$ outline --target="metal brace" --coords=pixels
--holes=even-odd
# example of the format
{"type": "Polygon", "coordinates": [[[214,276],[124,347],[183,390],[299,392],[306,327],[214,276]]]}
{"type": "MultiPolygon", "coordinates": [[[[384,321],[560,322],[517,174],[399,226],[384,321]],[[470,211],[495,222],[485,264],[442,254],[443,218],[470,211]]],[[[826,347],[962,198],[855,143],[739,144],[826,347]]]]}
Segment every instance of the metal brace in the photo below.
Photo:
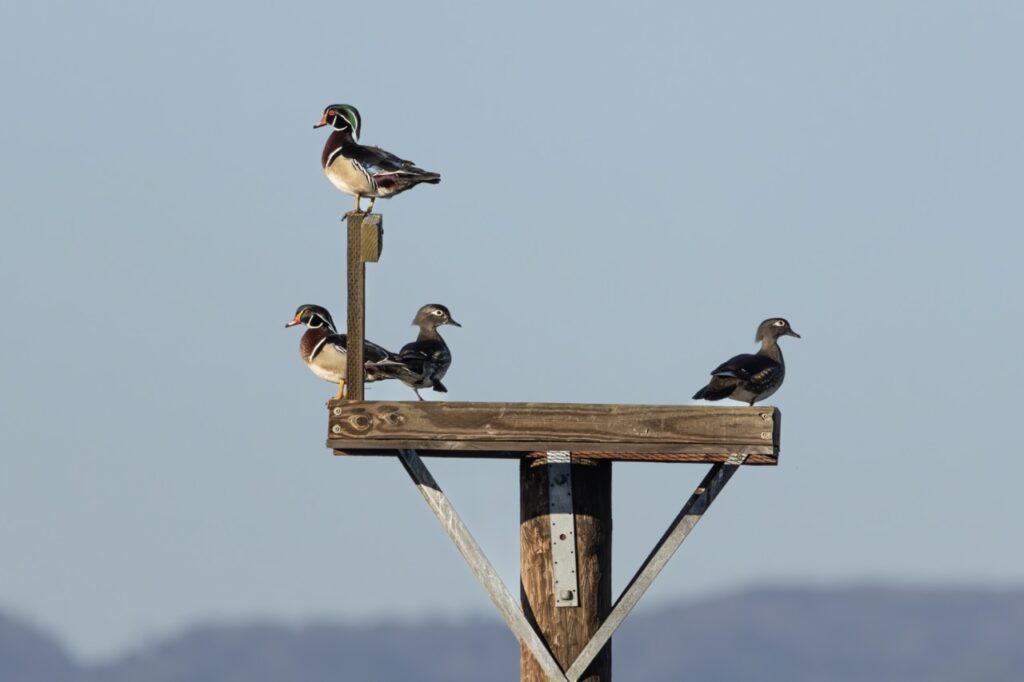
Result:
{"type": "Polygon", "coordinates": [[[553,589],[556,607],[579,607],[575,527],[572,494],[571,460],[569,451],[547,451],[547,457],[549,488],[549,515],[551,530],[553,589]]]}

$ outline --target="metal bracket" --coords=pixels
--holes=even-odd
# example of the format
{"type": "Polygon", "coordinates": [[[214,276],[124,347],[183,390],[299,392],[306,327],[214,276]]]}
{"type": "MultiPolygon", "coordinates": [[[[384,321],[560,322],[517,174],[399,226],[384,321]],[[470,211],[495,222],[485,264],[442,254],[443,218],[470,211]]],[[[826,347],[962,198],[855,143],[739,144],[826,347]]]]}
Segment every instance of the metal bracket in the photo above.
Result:
{"type": "Polygon", "coordinates": [[[556,607],[579,607],[575,525],[572,494],[571,460],[569,451],[547,451],[547,458],[549,489],[549,511],[552,559],[553,590],[556,607]]]}

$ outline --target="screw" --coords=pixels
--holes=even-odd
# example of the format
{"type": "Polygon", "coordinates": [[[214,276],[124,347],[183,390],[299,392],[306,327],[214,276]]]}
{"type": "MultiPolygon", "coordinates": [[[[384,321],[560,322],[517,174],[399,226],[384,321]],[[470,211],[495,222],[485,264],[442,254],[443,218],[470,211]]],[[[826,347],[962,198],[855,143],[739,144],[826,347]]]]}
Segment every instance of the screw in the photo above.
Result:
{"type": "Polygon", "coordinates": [[[559,597],[561,601],[572,601],[574,593],[570,590],[564,590],[559,593],[559,597]]]}
{"type": "Polygon", "coordinates": [[[567,538],[566,533],[565,535],[564,533],[559,535],[559,539],[563,541],[565,541],[567,538]]]}
{"type": "Polygon", "coordinates": [[[341,433],[342,429],[340,425],[336,424],[331,427],[332,432],[336,434],[341,433]]]}
{"type": "Polygon", "coordinates": [[[333,412],[334,416],[340,416],[342,413],[342,408],[338,407],[334,407],[336,408],[333,408],[333,412]]]}

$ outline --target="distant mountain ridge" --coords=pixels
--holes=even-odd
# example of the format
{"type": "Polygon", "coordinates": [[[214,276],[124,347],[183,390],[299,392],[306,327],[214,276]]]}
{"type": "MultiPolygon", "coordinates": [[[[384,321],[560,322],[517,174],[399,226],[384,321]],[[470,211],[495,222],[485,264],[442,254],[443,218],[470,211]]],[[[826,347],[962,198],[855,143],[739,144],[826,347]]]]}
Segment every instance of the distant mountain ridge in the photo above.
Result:
{"type": "MultiPolygon", "coordinates": [[[[927,590],[862,587],[845,589],[756,589],[728,596],[667,606],[652,612],[633,614],[614,639],[613,663],[616,679],[626,682],[677,682],[684,679],[736,682],[1024,682],[1024,590],[927,590]]],[[[423,682],[518,681],[518,646],[502,624],[494,621],[443,622],[361,626],[318,624],[295,628],[271,624],[199,627],[104,664],[89,667],[73,660],[56,640],[17,620],[0,614],[0,682],[423,682]]]]}

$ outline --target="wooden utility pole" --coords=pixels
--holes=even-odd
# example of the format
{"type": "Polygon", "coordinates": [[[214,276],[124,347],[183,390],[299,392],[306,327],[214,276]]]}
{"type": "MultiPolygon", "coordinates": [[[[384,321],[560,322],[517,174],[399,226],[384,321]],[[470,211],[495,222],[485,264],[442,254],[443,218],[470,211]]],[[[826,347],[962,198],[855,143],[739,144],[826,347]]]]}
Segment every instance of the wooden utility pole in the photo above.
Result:
{"type": "Polygon", "coordinates": [[[337,454],[397,457],[521,646],[521,682],[611,682],[611,638],[738,468],[749,465],[778,465],[780,412],[771,407],[400,401],[364,401],[364,345],[365,263],[378,261],[382,240],[381,216],[353,214],[348,217],[348,399],[329,401],[328,447],[337,454]],[[611,479],[613,461],[703,463],[713,465],[620,595],[613,602],[611,590],[611,479]],[[504,584],[420,456],[520,460],[520,600],[504,584]]]}
{"type": "MultiPolygon", "coordinates": [[[[575,585],[556,585],[554,574],[556,567],[553,545],[571,540],[564,531],[552,536],[551,501],[552,477],[565,475],[546,458],[522,458],[520,462],[520,554],[522,606],[528,620],[547,643],[549,649],[562,669],[566,671],[576,659],[607,617],[612,605],[611,572],[612,568],[611,461],[583,461],[564,465],[571,468],[571,509],[574,516],[575,552],[575,585]],[[556,604],[559,596],[565,601],[571,601],[573,590],[578,606],[556,604]]],[[[611,646],[606,644],[580,679],[586,682],[611,682],[611,646]]],[[[521,645],[520,668],[522,682],[547,682],[548,678],[529,649],[521,645]]]]}

